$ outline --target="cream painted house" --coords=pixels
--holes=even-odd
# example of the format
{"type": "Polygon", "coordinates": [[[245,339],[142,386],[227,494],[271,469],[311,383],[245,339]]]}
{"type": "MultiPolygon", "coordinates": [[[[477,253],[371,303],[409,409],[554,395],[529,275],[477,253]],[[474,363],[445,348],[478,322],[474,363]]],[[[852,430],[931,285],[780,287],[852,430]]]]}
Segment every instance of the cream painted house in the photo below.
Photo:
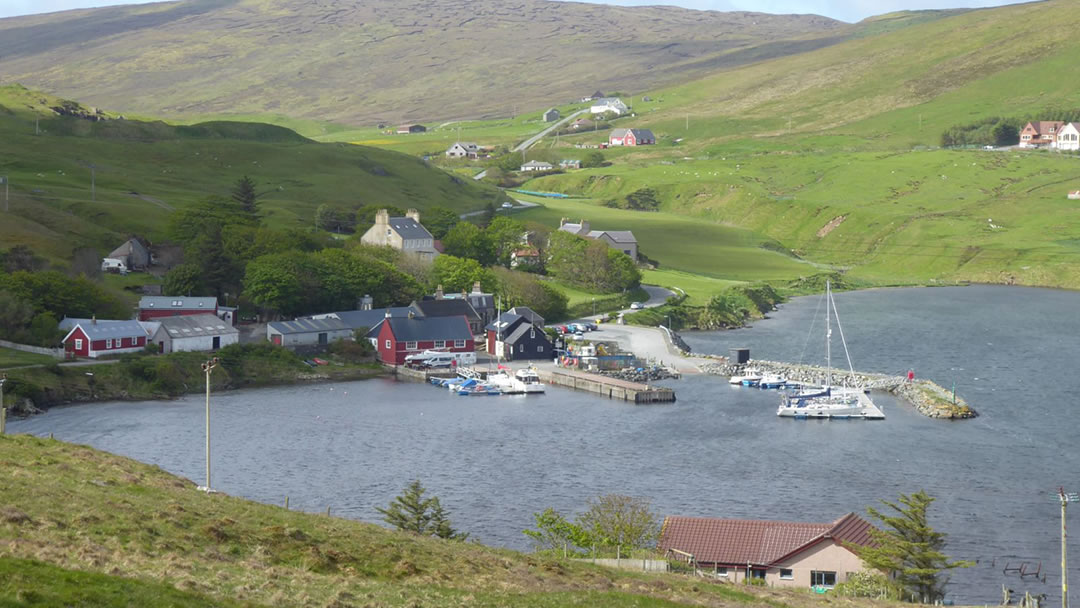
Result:
{"type": "Polygon", "coordinates": [[[1072,122],[1067,123],[1057,130],[1056,137],[1056,148],[1060,150],[1071,151],[1075,151],[1080,150],[1080,123],[1072,122]]]}
{"type": "Polygon", "coordinates": [[[439,254],[434,247],[434,239],[430,232],[420,224],[420,213],[415,209],[408,209],[405,217],[390,217],[386,209],[381,209],[376,214],[375,224],[361,237],[361,243],[379,246],[388,246],[408,253],[412,253],[426,259],[432,259],[439,254]]]}
{"type": "Polygon", "coordinates": [[[810,523],[669,516],[665,518],[658,546],[669,558],[692,562],[702,571],[711,572],[718,578],[735,582],[744,582],[747,578],[761,579],[771,586],[828,589],[847,580],[850,575],[867,569],[852,547],[873,545],[871,524],[852,512],[830,523],[810,523]]]}

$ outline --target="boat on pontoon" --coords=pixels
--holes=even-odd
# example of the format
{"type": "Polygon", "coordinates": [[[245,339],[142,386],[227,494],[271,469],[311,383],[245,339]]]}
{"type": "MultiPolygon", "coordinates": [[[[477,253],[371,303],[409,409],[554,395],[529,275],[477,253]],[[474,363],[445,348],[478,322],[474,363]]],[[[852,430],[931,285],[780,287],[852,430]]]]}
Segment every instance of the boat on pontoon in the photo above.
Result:
{"type": "Polygon", "coordinates": [[[782,393],[781,400],[777,413],[778,417],[788,417],[798,419],[883,419],[884,415],[870,398],[867,391],[858,387],[832,387],[831,349],[832,321],[835,317],[849,369],[855,377],[846,343],[836,310],[831,290],[831,284],[827,280],[825,297],[826,309],[826,379],[823,387],[812,387],[802,386],[791,391],[782,393]]]}

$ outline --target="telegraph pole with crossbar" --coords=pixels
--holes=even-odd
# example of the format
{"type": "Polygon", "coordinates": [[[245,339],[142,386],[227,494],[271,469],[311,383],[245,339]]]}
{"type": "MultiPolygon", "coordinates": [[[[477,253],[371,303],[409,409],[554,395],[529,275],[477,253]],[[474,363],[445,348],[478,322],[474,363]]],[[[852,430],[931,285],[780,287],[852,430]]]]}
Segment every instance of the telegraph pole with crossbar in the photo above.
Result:
{"type": "Polygon", "coordinates": [[[1076,502],[1080,501],[1080,494],[1076,493],[1066,493],[1062,487],[1059,487],[1057,497],[1060,501],[1061,507],[1061,559],[1062,581],[1062,608],[1068,608],[1067,562],[1067,552],[1066,543],[1067,539],[1066,516],[1066,510],[1068,502],[1076,502]]]}

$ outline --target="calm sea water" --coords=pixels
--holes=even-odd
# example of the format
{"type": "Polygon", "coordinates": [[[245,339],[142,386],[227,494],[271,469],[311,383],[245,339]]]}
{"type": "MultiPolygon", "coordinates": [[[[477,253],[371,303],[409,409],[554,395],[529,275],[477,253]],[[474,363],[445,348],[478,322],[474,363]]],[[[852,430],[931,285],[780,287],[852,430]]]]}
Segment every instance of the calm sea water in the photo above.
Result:
{"type": "MultiPolygon", "coordinates": [[[[1080,491],[1077,413],[1080,293],[1048,290],[994,287],[867,290],[834,296],[856,369],[929,377],[958,390],[982,415],[976,420],[950,422],[927,419],[885,394],[874,397],[889,417],[884,422],[778,420],[775,392],[729,387],[722,378],[690,377],[672,383],[680,400],[674,405],[636,406],[554,388],[542,397],[457,397],[429,386],[384,380],[221,393],[212,397],[213,485],[224,492],[278,504],[288,495],[292,507],[378,522],[377,506],[385,506],[411,479],[418,478],[444,502],[455,525],[488,544],[528,548],[521,530],[531,525],[531,514],[550,506],[571,514],[581,509],[588,498],[611,492],[648,497],[661,514],[826,521],[923,488],[935,497],[931,523],[949,535],[949,554],[979,562],[974,568],[954,572],[949,596],[958,603],[995,603],[1002,584],[1059,598],[1059,507],[1050,494],[1060,485],[1080,491]],[[1047,583],[1001,573],[1006,563],[1041,562],[1047,583]]],[[[44,415],[11,423],[11,431],[54,435],[145,461],[203,483],[203,398],[194,396],[171,402],[113,403],[56,408],[44,415]]],[[[733,346],[747,346],[758,359],[823,361],[822,321],[813,322],[820,297],[796,299],[750,329],[685,335],[695,351],[725,353],[733,346]]],[[[1080,568],[1069,570],[1080,581],[1080,568]]]]}

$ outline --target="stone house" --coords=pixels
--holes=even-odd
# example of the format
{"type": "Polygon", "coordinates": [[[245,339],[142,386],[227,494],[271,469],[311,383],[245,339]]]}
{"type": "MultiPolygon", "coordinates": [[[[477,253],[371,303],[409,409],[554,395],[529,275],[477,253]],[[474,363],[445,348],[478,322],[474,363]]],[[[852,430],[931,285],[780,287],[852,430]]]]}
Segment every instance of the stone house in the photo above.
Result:
{"type": "Polygon", "coordinates": [[[435,248],[433,235],[420,223],[420,215],[418,210],[409,208],[405,217],[390,217],[386,209],[382,209],[377,212],[375,224],[365,232],[360,241],[365,244],[380,246],[388,246],[401,251],[417,255],[425,259],[432,259],[439,254],[435,248]]]}

